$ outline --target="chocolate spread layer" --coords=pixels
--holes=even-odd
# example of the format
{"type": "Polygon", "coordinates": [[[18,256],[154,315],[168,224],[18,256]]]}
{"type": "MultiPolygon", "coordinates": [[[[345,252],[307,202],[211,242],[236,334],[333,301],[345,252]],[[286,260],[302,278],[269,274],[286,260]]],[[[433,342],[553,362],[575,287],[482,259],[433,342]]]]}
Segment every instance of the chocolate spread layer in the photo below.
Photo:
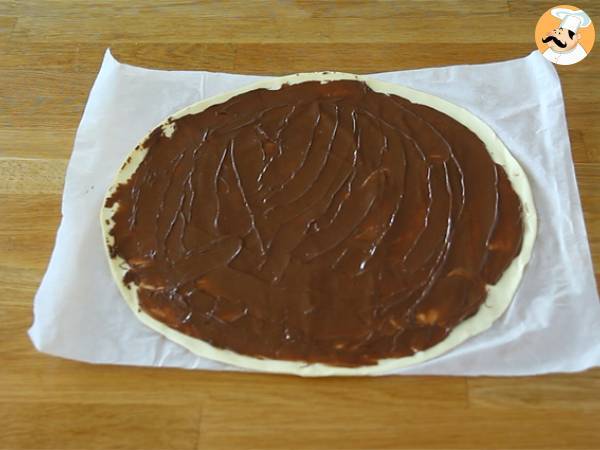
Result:
{"type": "Polygon", "coordinates": [[[403,357],[428,348],[443,340],[460,322],[476,313],[486,298],[486,284],[495,284],[520,250],[523,233],[521,203],[502,168],[493,162],[480,138],[457,121],[430,107],[414,104],[401,97],[374,92],[364,82],[347,80],[286,85],[277,90],[256,89],[200,112],[171,120],[172,136],[157,128],[142,145],[148,152],[132,176],[105,202],[108,208],[118,203],[113,219],[111,255],[123,257],[130,267],[123,282],[139,286],[140,307],[154,318],[175,329],[220,348],[255,357],[355,366],[374,364],[380,359],[403,357]]]}

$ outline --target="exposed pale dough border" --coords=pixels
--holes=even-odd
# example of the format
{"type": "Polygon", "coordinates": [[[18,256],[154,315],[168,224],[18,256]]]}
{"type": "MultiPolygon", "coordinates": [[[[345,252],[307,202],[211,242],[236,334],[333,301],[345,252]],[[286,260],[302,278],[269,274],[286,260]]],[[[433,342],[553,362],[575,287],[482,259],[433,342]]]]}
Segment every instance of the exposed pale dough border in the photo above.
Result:
{"type": "MultiPolygon", "coordinates": [[[[377,365],[348,368],[328,365],[254,358],[214,347],[203,341],[186,335],[164,325],[138,308],[137,286],[127,290],[122,280],[128,266],[122,258],[111,259],[107,247],[113,242],[109,232],[113,225],[112,216],[116,205],[111,208],[102,207],[100,217],[110,269],[123,297],[138,319],[149,327],[204,358],[256,371],[293,374],[303,376],[330,376],[375,375],[388,373],[400,368],[419,363],[436,357],[455,347],[470,337],[485,331],[508,307],[516,291],[533,248],[537,227],[537,216],[529,183],[524,171],[490,127],[477,117],[463,108],[432,95],[399,85],[383,82],[359,75],[335,72],[297,74],[260,81],[242,88],[200,101],[174,114],[173,119],[189,114],[200,112],[213,105],[222,103],[237,95],[257,88],[278,89],[285,83],[294,84],[314,80],[323,82],[342,79],[352,79],[364,81],[375,91],[397,95],[408,99],[414,103],[428,105],[450,116],[470,129],[484,142],[493,160],[504,167],[512,185],[522,202],[524,218],[524,233],[521,251],[497,283],[488,287],[488,297],[477,313],[454,328],[445,340],[426,350],[407,357],[381,360],[377,365]]],[[[117,185],[126,181],[136,169],[145,156],[146,150],[139,146],[130,154],[131,160],[123,165],[106,194],[106,198],[110,197],[117,185]]],[[[167,123],[168,119],[158,125],[168,137],[174,128],[167,123]]]]}

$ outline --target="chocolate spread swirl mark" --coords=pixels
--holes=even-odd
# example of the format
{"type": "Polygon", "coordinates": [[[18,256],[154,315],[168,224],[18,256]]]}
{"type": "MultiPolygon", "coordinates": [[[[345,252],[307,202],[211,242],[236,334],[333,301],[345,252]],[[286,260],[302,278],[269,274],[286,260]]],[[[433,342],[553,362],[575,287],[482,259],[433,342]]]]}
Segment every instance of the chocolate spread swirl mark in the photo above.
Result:
{"type": "MultiPolygon", "coordinates": [[[[265,164],[261,170],[257,178],[258,190],[259,192],[263,190],[264,187],[262,183],[265,174],[269,168],[270,164],[272,163],[276,156],[281,156],[283,152],[282,150],[281,135],[287,128],[289,124],[289,120],[292,115],[296,112],[296,105],[293,105],[290,110],[285,116],[281,124],[278,128],[274,141],[276,144],[277,151],[277,155],[269,155],[265,164]]],[[[261,140],[261,147],[264,153],[265,149],[261,140]]]]}
{"type": "MultiPolygon", "coordinates": [[[[444,169],[447,193],[449,194],[449,200],[446,227],[443,238],[442,248],[436,253],[432,253],[428,259],[432,257],[432,255],[436,255],[433,266],[427,277],[427,282],[424,289],[422,289],[421,293],[408,310],[406,311],[405,316],[410,317],[415,314],[414,312],[422,301],[429,293],[434,283],[442,269],[448,255],[448,251],[451,242],[450,238],[453,230],[453,224],[451,219],[452,207],[452,199],[450,181],[448,175],[448,171],[444,169]]],[[[447,166],[445,162],[443,166],[447,166]]]]}
{"type": "MultiPolygon", "coordinates": [[[[305,197],[301,195],[296,198],[288,201],[283,205],[279,205],[277,209],[275,206],[268,208],[265,212],[268,220],[272,220],[274,214],[283,210],[284,208],[294,212],[291,216],[282,220],[282,225],[277,228],[274,239],[276,239],[278,234],[280,233],[284,225],[306,214],[309,209],[319,204],[322,198],[327,199],[329,198],[327,207],[325,209],[329,208],[335,196],[341,187],[336,184],[335,180],[333,180],[328,190],[323,197],[318,196],[314,196],[310,202],[301,207],[297,205],[305,197]]],[[[319,167],[319,173],[322,174],[330,158],[326,158],[326,161],[319,167]]],[[[310,183],[306,183],[310,186],[305,191],[306,194],[310,189],[314,188],[316,179],[313,179],[310,183]]],[[[339,121],[338,111],[336,107],[336,123],[334,126],[334,132],[336,132],[339,121]]],[[[333,142],[333,131],[332,137],[327,147],[327,151],[331,150],[333,142]]],[[[267,250],[271,248],[272,239],[267,245],[267,250]]],[[[307,223],[305,233],[310,227],[310,223],[307,223]]],[[[345,182],[342,178],[340,181],[345,182]]],[[[262,264],[260,267],[262,271],[262,264]]],[[[351,174],[348,175],[352,178],[351,174]]]]}
{"type": "MultiPolygon", "coordinates": [[[[333,179],[326,187],[326,191],[320,195],[314,192],[321,192],[315,188],[316,184],[313,184],[309,189],[306,196],[301,197],[285,205],[281,205],[276,209],[270,210],[268,220],[274,220],[278,218],[278,220],[288,221],[306,213],[307,210],[318,205],[321,199],[328,199],[325,209],[327,212],[334,206],[336,197],[340,194],[344,186],[347,186],[348,193],[344,199],[348,196],[351,188],[351,184],[356,174],[356,168],[348,163],[347,172],[340,171],[344,168],[344,160],[338,160],[338,166],[332,170],[336,171],[333,179]],[[283,214],[284,220],[277,215],[284,210],[291,212],[291,217],[283,214]],[[310,191],[312,194],[312,199],[305,201],[310,191]]],[[[343,206],[343,202],[337,205],[339,209],[343,206]]],[[[329,169],[330,165],[325,165],[324,170],[329,169]]],[[[329,161],[334,160],[333,154],[329,161]]],[[[334,220],[336,213],[330,222],[334,220]]]]}
{"type": "MultiPolygon", "coordinates": [[[[370,241],[366,255],[362,257],[357,270],[354,275],[357,276],[364,274],[367,270],[367,264],[374,256],[379,246],[392,226],[395,220],[401,205],[404,199],[407,166],[408,162],[404,151],[399,151],[392,153],[383,153],[387,146],[387,137],[383,135],[383,131],[380,121],[373,118],[375,124],[380,132],[383,136],[383,143],[380,151],[377,165],[385,176],[384,179],[387,183],[392,177],[392,171],[394,171],[400,179],[401,186],[399,190],[394,190],[396,200],[393,204],[391,211],[380,210],[380,225],[376,227],[378,231],[370,241]],[[399,160],[392,160],[398,156],[402,158],[399,160]],[[384,166],[384,156],[388,160],[384,166]]],[[[370,233],[369,228],[361,234],[366,234],[370,233]]],[[[360,235],[354,237],[359,239],[360,235]]]]}
{"type": "Polygon", "coordinates": [[[316,132],[318,128],[321,121],[321,115],[320,106],[317,102],[317,114],[311,132],[311,136],[309,141],[302,155],[302,158],[299,165],[292,172],[288,177],[289,178],[276,188],[271,190],[264,198],[262,202],[266,204],[273,196],[282,191],[294,180],[298,173],[303,169],[305,165],[310,152],[312,150],[316,132]]]}
{"type": "MultiPolygon", "coordinates": [[[[439,241],[436,246],[431,251],[424,260],[424,264],[430,264],[431,266],[424,278],[425,283],[420,284],[421,295],[417,298],[416,304],[426,295],[436,279],[437,274],[445,261],[450,242],[449,236],[450,238],[452,227],[452,223],[450,219],[448,219],[446,228],[443,236],[439,238],[439,241]]],[[[451,210],[451,204],[448,209],[451,210]]]]}
{"type": "Polygon", "coordinates": [[[219,226],[220,206],[220,202],[218,192],[218,182],[221,176],[224,161],[228,152],[228,148],[225,148],[223,151],[217,167],[216,175],[214,178],[214,192],[216,204],[216,210],[213,222],[214,229],[217,234],[219,234],[219,226]]]}
{"type": "Polygon", "coordinates": [[[381,118],[376,118],[372,113],[362,110],[361,113],[366,115],[370,117],[378,123],[387,127],[399,133],[406,139],[411,142],[422,157],[424,161],[427,159],[424,152],[421,149],[417,141],[403,130],[381,118]]]}
{"type": "MultiPolygon", "coordinates": [[[[348,174],[346,180],[335,193],[333,197],[337,196],[341,189],[345,186],[346,188],[345,192],[342,196],[341,200],[338,207],[327,224],[327,226],[331,225],[335,221],[343,207],[345,202],[351,196],[352,192],[352,186],[356,177],[357,173],[356,169],[357,165],[359,148],[357,144],[355,138],[352,153],[351,171],[348,174]]],[[[355,127],[355,116],[354,111],[351,114],[353,126],[353,137],[355,133],[354,125],[355,127]]]]}
{"type": "Polygon", "coordinates": [[[382,125],[380,121],[376,121],[376,124],[379,132],[382,137],[383,142],[379,153],[379,157],[376,165],[378,166],[382,164],[383,155],[389,150],[388,143],[388,138],[384,133],[382,125]]]}
{"type": "MultiPolygon", "coordinates": [[[[161,200],[154,225],[155,235],[156,236],[154,249],[169,258],[164,243],[160,243],[158,239],[159,233],[159,218],[163,215],[166,196],[172,184],[172,178],[170,178],[162,194],[161,200]]],[[[158,175],[154,172],[146,172],[151,175],[146,178],[142,179],[141,186],[153,185],[158,175]]],[[[184,156],[183,152],[172,159],[169,164],[170,169],[176,167],[182,160],[184,156]]],[[[136,198],[134,202],[134,207],[137,211],[138,198],[136,198]]],[[[150,157],[147,156],[146,160],[150,161],[150,157]]]]}
{"type": "MultiPolygon", "coordinates": [[[[273,107],[274,108],[268,108],[263,110],[259,113],[258,117],[253,117],[242,123],[237,125],[232,128],[227,128],[229,127],[228,123],[220,127],[215,127],[211,132],[216,133],[225,134],[223,130],[226,130],[228,135],[229,134],[236,132],[255,124],[262,119],[262,117],[267,113],[277,108],[273,107]]],[[[225,111],[221,113],[226,114],[225,111]]]]}
{"type": "MultiPolygon", "coordinates": [[[[133,194],[132,211],[131,215],[128,218],[128,227],[129,231],[132,231],[137,222],[138,214],[138,205],[140,193],[140,186],[134,186],[132,189],[133,194]]],[[[151,177],[152,172],[148,171],[149,172],[145,172],[144,176],[140,185],[142,185],[151,177]]],[[[140,165],[144,165],[145,159],[140,165]]]]}
{"type": "Polygon", "coordinates": [[[397,100],[393,99],[396,104],[405,112],[418,120],[426,126],[444,143],[456,170],[459,172],[460,187],[461,187],[459,211],[456,220],[460,220],[464,206],[464,194],[465,190],[464,181],[464,175],[462,170],[450,143],[446,140],[440,131],[430,123],[425,120],[416,112],[409,109],[404,106],[397,100]]]}
{"type": "MultiPolygon", "coordinates": [[[[184,213],[184,217],[187,224],[188,218],[186,214],[186,209],[188,213],[192,212],[190,210],[191,206],[189,204],[189,200],[193,192],[193,186],[191,185],[193,172],[193,164],[188,167],[184,167],[186,172],[183,176],[177,177],[184,180],[181,186],[181,191],[185,196],[184,208],[182,210],[184,213]]],[[[190,157],[193,158],[193,156],[190,157]]]]}
{"type": "Polygon", "coordinates": [[[352,184],[356,176],[356,171],[354,165],[351,170],[348,174],[346,178],[341,185],[336,191],[327,209],[329,209],[333,205],[333,201],[334,197],[341,193],[345,186],[345,192],[342,196],[342,200],[338,203],[330,219],[320,225],[320,228],[331,225],[335,221],[339,214],[345,202],[349,197],[351,193],[352,189],[352,184]]]}
{"type": "Polygon", "coordinates": [[[346,246],[345,248],[342,249],[340,253],[337,257],[334,262],[330,267],[333,270],[335,270],[338,266],[349,250],[346,246]]]}
{"type": "Polygon", "coordinates": [[[367,269],[367,264],[371,261],[383,240],[387,234],[393,223],[395,219],[401,204],[401,200],[395,204],[392,212],[384,223],[379,232],[373,240],[369,246],[368,252],[366,256],[362,258],[357,271],[354,274],[354,276],[359,276],[365,273],[367,269]]]}
{"type": "Polygon", "coordinates": [[[290,110],[286,115],[283,120],[282,126],[279,127],[275,138],[278,142],[281,138],[281,135],[289,125],[289,120],[291,117],[296,111],[298,105],[296,104],[295,104],[291,106],[290,110]]]}
{"type": "MultiPolygon", "coordinates": [[[[254,128],[255,131],[259,140],[261,153],[261,157],[263,165],[263,169],[264,171],[264,166],[267,162],[268,158],[266,151],[264,147],[264,142],[262,141],[266,141],[270,140],[270,138],[266,133],[260,126],[260,124],[256,124],[254,128]]],[[[259,173],[259,179],[262,173],[262,171],[260,175],[259,173]]]]}
{"type": "Polygon", "coordinates": [[[436,135],[443,143],[446,149],[450,152],[452,152],[452,147],[436,127],[434,127],[431,123],[427,121],[420,115],[416,112],[405,107],[398,99],[392,98],[395,104],[405,113],[409,115],[420,123],[424,125],[436,135]]]}
{"type": "Polygon", "coordinates": [[[256,225],[256,220],[255,215],[252,208],[248,202],[245,191],[243,187],[236,161],[234,147],[234,141],[231,139],[228,149],[229,154],[235,176],[236,182],[242,198],[244,206],[248,213],[251,221],[251,226],[254,233],[259,243],[260,247],[261,255],[266,257],[266,252],[262,238],[258,229],[256,225]]]}
{"type": "Polygon", "coordinates": [[[433,195],[431,185],[431,167],[427,167],[427,176],[426,180],[427,192],[427,203],[423,227],[420,228],[417,236],[413,243],[409,248],[407,252],[403,255],[402,262],[405,267],[407,260],[410,255],[418,245],[421,238],[427,227],[430,214],[433,202],[433,195]]]}
{"type": "MultiPolygon", "coordinates": [[[[358,124],[358,113],[357,109],[353,109],[351,114],[353,123],[352,122],[353,130],[353,134],[355,141],[355,145],[357,150],[356,155],[358,160],[360,164],[364,164],[362,152],[360,151],[361,147],[361,130],[358,124]]],[[[355,163],[356,165],[356,160],[355,163]]]]}
{"type": "Polygon", "coordinates": [[[200,143],[194,146],[192,153],[192,160],[188,177],[187,189],[191,194],[189,198],[188,207],[188,212],[186,217],[186,221],[189,225],[192,219],[193,207],[196,195],[196,191],[194,188],[194,184],[193,180],[197,167],[198,155],[201,150],[203,146],[207,141],[209,133],[209,129],[205,128],[202,133],[202,135],[200,143]]]}
{"type": "MultiPolygon", "coordinates": [[[[494,210],[493,226],[489,228],[487,238],[486,236],[485,243],[486,247],[488,247],[492,238],[495,229],[498,221],[498,209],[499,195],[498,182],[499,184],[498,175],[498,170],[496,166],[494,166],[493,174],[494,178],[494,184],[496,187],[494,194],[494,201],[495,205],[494,210]]],[[[485,265],[485,259],[481,261],[480,270],[485,265]]]]}
{"type": "MultiPolygon", "coordinates": [[[[429,285],[436,264],[434,264],[420,282],[413,284],[412,288],[408,289],[404,289],[390,294],[383,299],[388,303],[382,309],[383,313],[387,313],[394,308],[405,301],[406,297],[411,297],[415,293],[424,290],[429,285]]],[[[428,200],[424,226],[420,228],[418,235],[402,258],[403,267],[406,267],[408,259],[418,246],[427,228],[430,217],[433,204],[433,191],[431,181],[432,169],[430,165],[427,169],[427,196],[428,200]]],[[[436,255],[436,261],[439,261],[439,254],[432,251],[427,257],[424,263],[428,262],[436,255]]],[[[448,240],[444,238],[444,246],[448,240]]],[[[450,226],[450,220],[447,225],[450,226]]]]}
{"type": "MultiPolygon", "coordinates": [[[[305,182],[306,187],[300,192],[293,197],[285,201],[284,205],[290,205],[306,195],[322,174],[324,169],[329,161],[332,149],[336,136],[339,125],[339,107],[336,103],[335,108],[335,123],[322,162],[319,166],[318,170],[313,177],[312,176],[306,184],[305,182]]],[[[269,207],[265,211],[265,213],[268,217],[270,213],[277,207],[274,205],[269,207]]],[[[285,191],[285,187],[290,184],[293,180],[291,179],[283,185],[281,187],[277,192],[285,191]]],[[[314,132],[313,134],[313,141],[314,139],[314,132]]],[[[274,193],[269,196],[272,197],[274,193]]],[[[316,126],[315,131],[316,133],[316,126]]],[[[312,139],[311,144],[312,146],[312,139]]]]}
{"type": "MultiPolygon", "coordinates": [[[[185,200],[185,194],[180,197],[178,206],[173,216],[169,222],[165,236],[165,243],[169,240],[174,228],[176,223],[182,216],[182,210],[185,200]]],[[[165,245],[165,255],[168,261],[172,263],[172,259],[169,253],[168,247],[165,245]]]]}
{"type": "MultiPolygon", "coordinates": [[[[214,148],[221,142],[217,140],[211,141],[210,132],[204,134],[203,138],[199,145],[193,150],[192,179],[190,183],[192,194],[190,201],[190,211],[199,210],[195,205],[200,200],[202,207],[206,212],[210,212],[211,218],[207,217],[202,220],[196,220],[195,224],[211,235],[218,236],[219,232],[217,221],[220,210],[220,200],[218,194],[218,184],[221,173],[223,161],[227,153],[227,147],[225,144],[220,151],[220,155],[214,148]],[[197,199],[196,191],[200,192],[201,198],[197,199]]],[[[191,211],[189,217],[191,218],[191,211]]]]}
{"type": "MultiPolygon", "coordinates": [[[[291,205],[306,196],[322,174],[329,160],[339,124],[339,107],[335,105],[336,116],[334,126],[325,151],[317,170],[313,176],[309,178],[307,182],[304,183],[305,187],[299,192],[290,198],[286,198],[286,187],[288,187],[292,184],[296,185],[297,177],[291,178],[278,189],[267,197],[271,199],[276,195],[282,197],[283,203],[275,204],[266,208],[264,212],[268,219],[272,216],[272,212],[278,208],[291,205]]],[[[314,131],[310,146],[312,146],[314,141],[314,131]]],[[[302,164],[303,168],[306,162],[306,157],[302,164]]],[[[314,129],[315,133],[318,125],[318,122],[314,129]]],[[[302,169],[301,168],[296,171],[296,174],[302,169]]],[[[318,121],[320,121],[320,117],[319,115],[318,121]]]]}
{"type": "MultiPolygon", "coordinates": [[[[365,180],[359,188],[357,193],[352,199],[357,205],[358,211],[358,217],[352,217],[348,214],[342,215],[346,211],[350,211],[350,207],[345,208],[339,217],[339,220],[335,221],[328,227],[313,237],[312,242],[308,244],[308,248],[303,250],[299,250],[298,257],[307,261],[313,260],[324,253],[334,248],[341,242],[353,234],[356,228],[370,212],[374,204],[377,197],[376,186],[378,173],[373,173],[365,180]],[[339,222],[341,230],[334,230],[334,225],[339,222]],[[314,242],[318,239],[318,245],[314,242]]],[[[353,203],[352,207],[355,207],[353,203]]]]}
{"type": "Polygon", "coordinates": [[[189,199],[187,205],[187,213],[184,217],[187,224],[191,223],[192,217],[192,207],[195,197],[195,191],[193,187],[192,180],[195,170],[195,163],[191,167],[185,183],[187,187],[187,192],[189,192],[189,199]]]}
{"type": "Polygon", "coordinates": [[[211,246],[199,252],[195,252],[177,260],[174,264],[173,269],[180,271],[180,276],[175,283],[167,287],[173,291],[195,280],[199,280],[218,268],[229,265],[239,253],[242,249],[242,241],[236,237],[227,237],[217,241],[211,246]],[[199,257],[202,257],[202,264],[197,264],[200,260],[199,257]]]}
{"type": "Polygon", "coordinates": [[[179,238],[180,254],[184,254],[188,253],[190,249],[187,248],[184,240],[186,232],[187,222],[185,216],[185,215],[182,210],[179,214],[182,225],[180,228],[179,238]]]}
{"type": "MultiPolygon", "coordinates": [[[[307,214],[310,210],[310,209],[315,207],[323,201],[323,199],[327,200],[327,205],[322,209],[327,210],[332,206],[336,195],[340,192],[344,184],[349,183],[353,180],[356,173],[355,168],[352,166],[352,170],[347,174],[345,179],[341,178],[340,177],[341,183],[338,184],[334,179],[328,188],[326,193],[321,197],[315,196],[315,198],[302,209],[295,213],[289,218],[285,219],[280,227],[276,230],[275,239],[283,228],[283,225],[287,224],[294,220],[307,214]]],[[[312,218],[307,222],[304,234],[308,231],[313,223],[318,219],[312,218]]],[[[296,252],[298,247],[301,245],[302,241],[295,245],[291,251],[292,255],[296,252]]],[[[337,212],[336,214],[330,223],[331,224],[337,216],[337,212]]],[[[339,208],[343,207],[343,203],[340,203],[339,208]]],[[[259,267],[262,271],[262,266],[259,267]]]]}

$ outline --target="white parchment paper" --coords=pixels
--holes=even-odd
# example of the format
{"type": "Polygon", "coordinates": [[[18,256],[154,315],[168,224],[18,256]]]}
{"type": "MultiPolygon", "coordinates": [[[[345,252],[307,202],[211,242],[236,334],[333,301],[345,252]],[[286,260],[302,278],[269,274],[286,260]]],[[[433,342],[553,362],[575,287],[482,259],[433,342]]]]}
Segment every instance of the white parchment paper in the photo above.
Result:
{"type": "MultiPolygon", "coordinates": [[[[374,78],[401,84],[439,96],[469,110],[491,126],[523,167],[529,177],[539,217],[539,230],[532,257],[513,302],[505,314],[487,331],[467,341],[445,355],[420,365],[393,372],[399,374],[501,375],[519,375],[579,371],[600,364],[600,307],[573,166],[560,82],[554,67],[536,51],[524,58],[492,64],[447,67],[375,74],[374,78]]],[[[220,73],[148,70],[119,63],[107,51],[87,103],[76,137],[66,176],[62,207],[63,216],[50,262],[34,301],[34,322],[28,333],[37,350],[54,355],[88,362],[214,370],[240,370],[230,366],[200,358],[141,324],[122,299],[111,276],[104,252],[99,216],[104,194],[124,158],[146,134],[167,116],[199,100],[257,81],[262,77],[220,73]]]]}

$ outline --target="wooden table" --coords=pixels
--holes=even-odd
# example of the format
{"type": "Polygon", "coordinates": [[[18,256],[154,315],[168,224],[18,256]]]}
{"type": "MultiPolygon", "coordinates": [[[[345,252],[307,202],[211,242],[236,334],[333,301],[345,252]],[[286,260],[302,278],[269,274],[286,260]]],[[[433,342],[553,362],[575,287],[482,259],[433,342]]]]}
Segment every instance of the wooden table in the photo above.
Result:
{"type": "MultiPolygon", "coordinates": [[[[215,1],[197,7],[186,1],[155,2],[139,0],[125,2],[91,1],[87,2],[14,0],[0,2],[0,364],[0,449],[80,449],[84,448],[163,449],[273,448],[290,449],[465,448],[600,448],[600,371],[526,378],[401,377],[370,379],[300,379],[292,377],[88,365],[37,354],[25,333],[32,320],[32,298],[45,271],[59,222],[63,178],[78,123],[105,48],[110,46],[118,59],[131,64],[169,69],[199,69],[264,74],[330,69],[360,73],[453,64],[490,62],[524,56],[534,49],[533,34],[537,19],[552,3],[511,1],[461,2],[424,1],[415,4],[343,2],[337,5],[315,1],[267,3],[244,0],[223,3],[215,1]]],[[[559,69],[564,90],[573,155],[595,265],[600,269],[600,47],[582,63],[559,69]]],[[[591,2],[575,2],[600,23],[600,9],[591,2]]]]}

